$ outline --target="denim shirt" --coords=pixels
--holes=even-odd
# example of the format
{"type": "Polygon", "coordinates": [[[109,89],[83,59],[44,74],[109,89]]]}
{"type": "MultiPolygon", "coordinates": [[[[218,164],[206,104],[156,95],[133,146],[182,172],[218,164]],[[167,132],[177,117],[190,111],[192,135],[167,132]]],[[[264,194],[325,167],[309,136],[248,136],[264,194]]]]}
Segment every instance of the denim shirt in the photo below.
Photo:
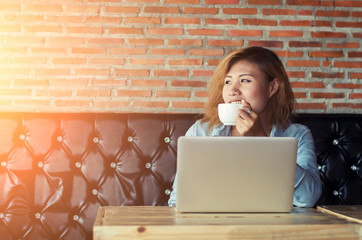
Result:
{"type": "MultiPolygon", "coordinates": [[[[294,188],[293,205],[299,207],[314,207],[322,192],[322,187],[316,159],[314,143],[311,132],[306,126],[299,124],[291,124],[285,129],[273,126],[269,137],[294,137],[298,139],[297,158],[296,172],[294,188]]],[[[231,126],[221,125],[212,129],[211,132],[208,132],[208,123],[201,123],[200,120],[189,128],[185,136],[231,136],[231,126]]],[[[173,190],[171,193],[168,203],[169,206],[176,206],[176,190],[177,174],[173,186],[173,190]]]]}

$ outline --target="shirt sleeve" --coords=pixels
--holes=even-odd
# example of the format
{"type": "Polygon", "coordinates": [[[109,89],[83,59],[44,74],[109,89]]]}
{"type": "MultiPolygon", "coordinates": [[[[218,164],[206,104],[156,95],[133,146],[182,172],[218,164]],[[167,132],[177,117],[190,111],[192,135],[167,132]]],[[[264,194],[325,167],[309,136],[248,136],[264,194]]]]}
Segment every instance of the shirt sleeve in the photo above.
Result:
{"type": "Polygon", "coordinates": [[[314,207],[318,200],[321,194],[322,190],[322,186],[318,169],[315,152],[315,148],[313,138],[311,133],[309,129],[305,126],[299,125],[299,129],[295,132],[295,136],[298,140],[297,161],[295,183],[294,187],[294,191],[293,204],[299,207],[314,207]]]}

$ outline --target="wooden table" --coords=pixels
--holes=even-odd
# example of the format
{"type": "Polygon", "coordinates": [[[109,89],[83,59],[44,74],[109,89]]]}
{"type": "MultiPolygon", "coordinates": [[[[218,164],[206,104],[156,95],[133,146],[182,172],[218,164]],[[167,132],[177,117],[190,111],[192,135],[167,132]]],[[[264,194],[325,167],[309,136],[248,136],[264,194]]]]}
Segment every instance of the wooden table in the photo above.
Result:
{"type": "Polygon", "coordinates": [[[362,224],[353,220],[327,213],[325,212],[332,210],[325,206],[318,209],[304,208],[294,208],[291,213],[207,213],[200,214],[190,213],[177,213],[174,208],[163,206],[142,206],[134,207],[108,206],[99,208],[93,231],[95,240],[99,240],[132,239],[136,238],[143,239],[344,239],[362,239],[362,224]]]}

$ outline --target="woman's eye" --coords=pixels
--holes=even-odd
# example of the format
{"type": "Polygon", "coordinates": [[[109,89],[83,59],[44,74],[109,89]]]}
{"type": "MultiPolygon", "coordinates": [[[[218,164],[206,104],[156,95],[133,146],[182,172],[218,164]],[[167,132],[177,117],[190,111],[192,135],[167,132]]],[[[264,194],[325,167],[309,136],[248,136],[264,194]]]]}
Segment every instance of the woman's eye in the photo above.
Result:
{"type": "Polygon", "coordinates": [[[230,84],[232,82],[229,80],[225,80],[225,84],[230,84]]]}
{"type": "Polygon", "coordinates": [[[250,82],[250,80],[246,79],[241,79],[241,82],[250,82]]]}

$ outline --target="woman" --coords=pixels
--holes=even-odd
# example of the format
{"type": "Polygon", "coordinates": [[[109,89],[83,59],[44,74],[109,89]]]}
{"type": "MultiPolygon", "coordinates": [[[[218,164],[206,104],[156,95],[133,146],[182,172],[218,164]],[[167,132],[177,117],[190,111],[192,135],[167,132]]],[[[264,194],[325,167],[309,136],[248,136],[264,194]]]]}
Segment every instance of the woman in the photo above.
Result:
{"type": "MultiPolygon", "coordinates": [[[[309,129],[305,126],[291,123],[291,118],[294,112],[295,100],[284,66],[276,54],[270,50],[260,47],[250,47],[232,53],[225,57],[220,63],[215,71],[209,87],[209,97],[205,107],[205,112],[203,118],[195,123],[187,132],[185,136],[259,136],[282,137],[294,137],[298,138],[297,164],[294,190],[293,205],[300,207],[314,207],[321,194],[321,183],[317,166],[313,139],[309,129]],[[238,112],[235,126],[224,126],[218,118],[218,103],[240,102],[243,106],[238,112]]],[[[170,206],[176,204],[176,179],[169,201],[170,206]]]]}

